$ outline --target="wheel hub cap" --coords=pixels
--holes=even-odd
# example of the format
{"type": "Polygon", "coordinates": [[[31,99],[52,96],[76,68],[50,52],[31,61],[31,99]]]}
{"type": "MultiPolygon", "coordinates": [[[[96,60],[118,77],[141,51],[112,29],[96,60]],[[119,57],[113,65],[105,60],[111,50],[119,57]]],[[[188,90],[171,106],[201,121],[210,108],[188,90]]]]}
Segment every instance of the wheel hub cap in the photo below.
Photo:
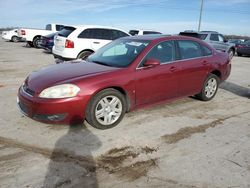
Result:
{"type": "Polygon", "coordinates": [[[98,102],[98,103],[95,110],[95,115],[96,119],[100,124],[105,125],[110,125],[114,123],[118,120],[121,115],[122,111],[122,104],[119,98],[115,96],[107,96],[103,98],[98,102]]]}
{"type": "Polygon", "coordinates": [[[208,80],[205,88],[205,94],[207,98],[209,98],[213,97],[217,89],[217,82],[215,78],[212,78],[208,80]]]}

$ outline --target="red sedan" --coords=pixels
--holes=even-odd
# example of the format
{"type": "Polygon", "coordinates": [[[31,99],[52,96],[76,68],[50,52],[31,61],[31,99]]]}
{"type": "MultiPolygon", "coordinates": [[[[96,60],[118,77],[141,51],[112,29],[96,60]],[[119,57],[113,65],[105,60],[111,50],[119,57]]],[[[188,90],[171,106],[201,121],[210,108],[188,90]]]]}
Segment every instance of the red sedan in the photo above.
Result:
{"type": "Polygon", "coordinates": [[[152,35],[150,36],[143,36],[127,37],[116,40],[100,49],[92,55],[84,62],[75,61],[53,65],[30,74],[20,88],[18,94],[18,104],[22,112],[29,117],[38,121],[50,123],[63,123],[72,124],[82,122],[86,119],[89,124],[99,129],[105,129],[113,127],[121,121],[125,113],[131,110],[152,104],[188,96],[195,96],[200,99],[206,101],[210,100],[215,96],[220,82],[225,80],[229,76],[231,69],[231,65],[227,53],[219,52],[201,40],[189,37],[179,36],[152,35]]]}

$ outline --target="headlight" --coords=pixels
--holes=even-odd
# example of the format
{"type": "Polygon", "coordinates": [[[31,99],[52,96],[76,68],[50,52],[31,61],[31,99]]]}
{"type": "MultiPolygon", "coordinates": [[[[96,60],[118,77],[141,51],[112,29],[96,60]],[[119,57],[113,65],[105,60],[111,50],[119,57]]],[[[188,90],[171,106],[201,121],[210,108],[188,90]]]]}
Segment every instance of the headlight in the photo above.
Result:
{"type": "Polygon", "coordinates": [[[61,84],[63,85],[58,85],[47,88],[42,91],[39,96],[41,98],[64,98],[75,97],[78,93],[80,90],[81,89],[77,86],[72,84],[61,84]]]}

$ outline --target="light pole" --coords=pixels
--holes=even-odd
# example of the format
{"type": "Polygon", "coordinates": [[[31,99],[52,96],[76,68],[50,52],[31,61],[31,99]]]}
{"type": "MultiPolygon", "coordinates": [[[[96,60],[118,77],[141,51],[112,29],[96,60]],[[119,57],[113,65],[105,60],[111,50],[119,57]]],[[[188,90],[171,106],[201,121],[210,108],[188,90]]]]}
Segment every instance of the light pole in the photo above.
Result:
{"type": "Polygon", "coordinates": [[[198,31],[200,31],[201,24],[202,14],[203,10],[203,6],[204,0],[201,0],[200,14],[199,19],[198,31]]]}

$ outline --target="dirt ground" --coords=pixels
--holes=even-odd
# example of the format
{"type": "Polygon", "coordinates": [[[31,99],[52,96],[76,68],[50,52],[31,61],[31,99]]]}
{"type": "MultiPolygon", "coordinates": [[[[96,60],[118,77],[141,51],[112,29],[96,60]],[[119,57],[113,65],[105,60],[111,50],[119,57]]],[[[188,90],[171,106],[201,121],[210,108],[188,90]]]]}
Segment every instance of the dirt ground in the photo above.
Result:
{"type": "Polygon", "coordinates": [[[250,182],[250,57],[234,57],[232,63],[232,73],[228,80],[220,86],[216,97],[211,102],[202,102],[192,98],[186,98],[170,103],[128,113],[118,126],[109,130],[97,130],[86,124],[73,127],[62,125],[53,125],[43,124],[32,120],[22,115],[17,108],[16,101],[17,90],[29,73],[54,63],[53,55],[45,53],[42,49],[27,48],[24,43],[13,43],[0,40],[0,173],[0,188],[7,188],[69,187],[84,188],[92,187],[109,188],[145,187],[178,188],[214,188],[218,187],[227,188],[250,188],[250,182]]]}

